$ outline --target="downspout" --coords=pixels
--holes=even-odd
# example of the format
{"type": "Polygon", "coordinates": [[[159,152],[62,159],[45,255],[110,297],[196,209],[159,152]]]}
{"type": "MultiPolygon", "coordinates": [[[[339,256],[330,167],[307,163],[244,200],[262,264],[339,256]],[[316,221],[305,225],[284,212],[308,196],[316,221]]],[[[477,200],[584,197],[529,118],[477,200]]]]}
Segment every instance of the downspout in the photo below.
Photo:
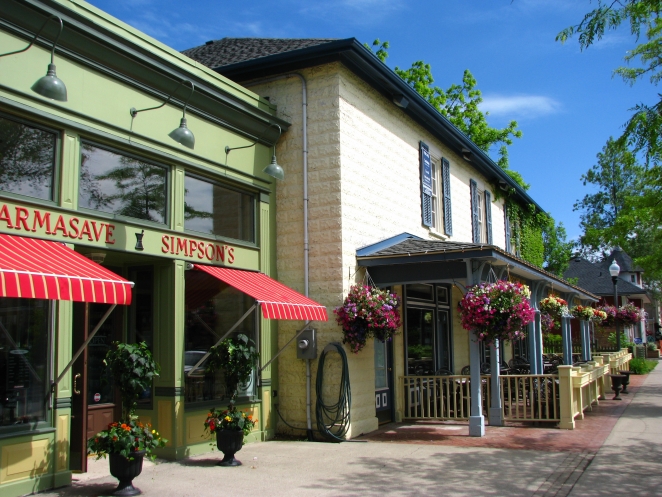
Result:
{"type": "MultiPolygon", "coordinates": [[[[303,171],[303,210],[304,260],[304,296],[309,297],[309,242],[308,219],[308,154],[307,131],[307,86],[305,78],[299,73],[289,73],[273,77],[252,81],[242,86],[248,87],[281,80],[293,77],[298,77],[302,85],[302,149],[303,171]]],[[[314,440],[312,427],[311,402],[311,360],[306,358],[306,407],[307,435],[309,442],[314,440]]],[[[305,324],[304,328],[308,326],[309,321],[305,324]]]]}

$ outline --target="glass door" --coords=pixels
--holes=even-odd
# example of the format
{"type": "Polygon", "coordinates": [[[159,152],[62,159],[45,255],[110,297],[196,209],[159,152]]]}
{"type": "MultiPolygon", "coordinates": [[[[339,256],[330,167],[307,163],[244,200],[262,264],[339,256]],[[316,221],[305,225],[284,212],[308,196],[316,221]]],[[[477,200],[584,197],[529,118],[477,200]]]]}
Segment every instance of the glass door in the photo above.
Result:
{"type": "Polygon", "coordinates": [[[393,421],[393,398],[392,361],[392,341],[381,342],[375,338],[374,343],[375,386],[375,405],[377,418],[380,424],[393,421]]]}

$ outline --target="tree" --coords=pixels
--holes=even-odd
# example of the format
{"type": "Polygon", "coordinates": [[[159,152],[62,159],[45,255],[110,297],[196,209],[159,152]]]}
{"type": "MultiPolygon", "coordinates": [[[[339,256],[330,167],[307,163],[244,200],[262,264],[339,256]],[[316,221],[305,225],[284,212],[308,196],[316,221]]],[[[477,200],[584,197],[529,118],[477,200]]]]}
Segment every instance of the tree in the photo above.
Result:
{"type": "MultiPolygon", "coordinates": [[[[645,40],[626,53],[624,59],[627,65],[639,61],[639,67],[622,66],[615,69],[614,74],[621,77],[627,83],[631,85],[648,74],[651,84],[657,85],[662,78],[662,22],[660,18],[662,11],[662,0],[597,0],[597,7],[585,15],[579,24],[566,28],[557,35],[556,40],[563,43],[576,34],[582,50],[586,49],[603,37],[608,30],[615,30],[624,23],[629,23],[630,32],[637,41],[643,36],[645,40]]],[[[660,100],[653,104],[639,104],[633,108],[634,114],[626,124],[624,133],[621,138],[637,152],[643,152],[648,163],[659,163],[662,143],[660,135],[662,120],[662,94],[660,100]]]]}
{"type": "MultiPolygon", "coordinates": [[[[585,230],[581,246],[600,250],[609,246],[620,245],[644,268],[649,281],[662,279],[662,169],[661,165],[662,149],[662,95],[658,94],[659,100],[654,103],[641,103],[632,108],[633,114],[626,124],[624,134],[617,141],[610,140],[599,157],[599,164],[584,176],[584,181],[598,185],[600,191],[594,195],[588,195],[574,207],[586,209],[581,223],[585,230]],[[634,159],[639,152],[645,158],[645,165],[637,166],[634,159]]],[[[644,39],[624,56],[626,64],[639,63],[638,67],[622,66],[613,72],[631,85],[647,75],[651,84],[657,85],[662,78],[662,0],[598,0],[596,8],[586,14],[581,22],[560,32],[556,39],[562,42],[577,34],[581,50],[586,49],[607,32],[627,23],[636,41],[644,39]]]]}

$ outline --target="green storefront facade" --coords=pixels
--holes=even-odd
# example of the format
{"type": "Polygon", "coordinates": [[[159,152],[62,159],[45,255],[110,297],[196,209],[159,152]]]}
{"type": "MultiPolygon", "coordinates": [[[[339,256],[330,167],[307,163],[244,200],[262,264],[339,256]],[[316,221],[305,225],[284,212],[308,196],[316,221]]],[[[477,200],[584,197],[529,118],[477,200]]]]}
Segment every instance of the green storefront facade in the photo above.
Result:
{"type": "MultiPolygon", "coordinates": [[[[60,242],[134,283],[131,305],[117,306],[77,361],[55,386],[51,387],[109,306],[62,300],[0,298],[0,495],[13,496],[70,484],[72,471],[85,470],[84,440],[118,416],[119,408],[112,386],[103,381],[102,358],[112,341],[147,341],[163,371],[140,402],[139,417],[152,423],[169,442],[158,455],[175,460],[211,449],[203,434],[203,422],[210,407],[221,407],[226,396],[219,378],[190,373],[193,365],[254,303],[254,299],[192,267],[201,264],[275,274],[275,180],[262,171],[272,158],[272,146],[289,125],[277,117],[270,103],[80,0],[5,0],[0,6],[0,54],[23,50],[45,22],[44,30],[30,50],[0,57],[0,233],[60,242]],[[67,101],[50,100],[30,88],[44,74],[60,24],[51,15],[61,18],[64,26],[54,53],[58,76],[66,85],[67,101]],[[185,104],[188,129],[195,135],[194,149],[176,142],[168,135],[179,125],[185,104]],[[132,115],[130,110],[158,107],[171,97],[164,106],[132,115]],[[248,147],[228,153],[225,148],[248,147]]],[[[269,437],[275,431],[271,400],[277,377],[274,364],[264,369],[240,390],[240,405],[256,414],[260,424],[250,437],[257,440],[269,437]]],[[[254,310],[236,330],[251,335],[260,348],[261,364],[266,364],[275,352],[276,323],[254,310]]]]}

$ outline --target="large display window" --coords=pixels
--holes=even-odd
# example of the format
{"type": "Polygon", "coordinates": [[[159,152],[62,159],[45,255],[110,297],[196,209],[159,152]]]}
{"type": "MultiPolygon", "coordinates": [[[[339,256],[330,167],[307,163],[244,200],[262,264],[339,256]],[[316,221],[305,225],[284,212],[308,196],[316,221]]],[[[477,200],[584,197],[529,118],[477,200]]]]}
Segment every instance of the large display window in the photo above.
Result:
{"type": "Polygon", "coordinates": [[[0,433],[14,429],[32,429],[38,422],[46,420],[46,403],[49,380],[49,356],[51,313],[51,302],[47,300],[12,298],[0,298],[0,433]]]}
{"type": "Polygon", "coordinates": [[[166,223],[167,195],[167,167],[146,161],[146,160],[112,151],[87,142],[81,142],[81,167],[79,187],[79,207],[160,223],[166,223]]]}
{"type": "Polygon", "coordinates": [[[0,190],[45,200],[54,200],[54,186],[56,147],[57,136],[55,132],[48,131],[0,116],[0,190]]]}
{"type": "Polygon", "coordinates": [[[210,234],[251,242],[255,242],[254,225],[255,197],[250,194],[230,189],[220,185],[195,177],[187,175],[185,179],[185,229],[210,234]]]}
{"type": "MultiPolygon", "coordinates": [[[[254,303],[254,299],[206,273],[199,271],[187,271],[185,280],[186,290],[185,355],[184,359],[185,393],[186,402],[191,404],[215,401],[229,401],[232,393],[225,390],[224,374],[221,369],[212,374],[204,372],[204,362],[201,368],[191,371],[208,350],[229,331],[254,303]]],[[[256,311],[254,311],[232,332],[231,337],[241,333],[256,341],[256,311]]],[[[238,397],[245,399],[255,397],[255,382],[253,378],[248,383],[239,386],[238,397]]]]}

